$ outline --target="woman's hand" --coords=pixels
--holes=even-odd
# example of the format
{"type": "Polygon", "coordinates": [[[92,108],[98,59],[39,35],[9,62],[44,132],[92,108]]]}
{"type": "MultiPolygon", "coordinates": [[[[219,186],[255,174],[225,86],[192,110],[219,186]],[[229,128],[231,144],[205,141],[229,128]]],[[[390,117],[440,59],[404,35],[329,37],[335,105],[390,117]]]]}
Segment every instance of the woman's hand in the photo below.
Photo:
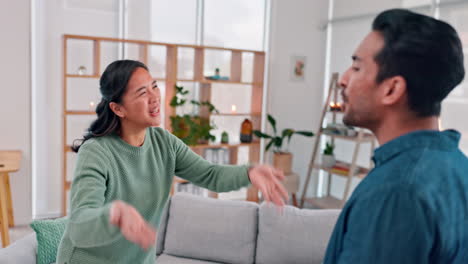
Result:
{"type": "Polygon", "coordinates": [[[138,245],[142,248],[146,250],[154,245],[156,240],[156,230],[150,226],[138,212],[135,208],[128,204],[122,201],[116,200],[118,201],[114,201],[110,209],[110,223],[120,228],[121,232],[126,239],[138,245]]]}
{"type": "Polygon", "coordinates": [[[284,178],[283,172],[270,166],[264,165],[258,165],[249,169],[248,175],[253,186],[257,188],[262,192],[263,196],[266,201],[271,201],[279,206],[284,206],[288,198],[288,194],[281,182],[284,178]]]}

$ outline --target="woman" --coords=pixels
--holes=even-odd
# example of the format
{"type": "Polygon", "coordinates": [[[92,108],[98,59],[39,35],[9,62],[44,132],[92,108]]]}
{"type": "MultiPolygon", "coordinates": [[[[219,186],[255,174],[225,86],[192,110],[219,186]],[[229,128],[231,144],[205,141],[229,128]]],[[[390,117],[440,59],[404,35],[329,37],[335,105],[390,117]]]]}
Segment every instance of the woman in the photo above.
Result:
{"type": "Polygon", "coordinates": [[[137,61],[121,60],[112,63],[107,67],[100,80],[100,89],[103,98],[96,109],[98,118],[91,125],[81,144],[73,147],[78,154],[74,180],[71,189],[71,211],[68,224],[59,248],[57,263],[154,263],[156,231],[163,209],[167,201],[174,174],[213,191],[222,192],[238,189],[251,183],[261,191],[265,199],[281,206],[288,195],[279,181],[285,176],[268,166],[253,166],[255,167],[213,165],[192,152],[183,142],[168,132],[160,128],[160,91],[145,65],[137,61]]]}

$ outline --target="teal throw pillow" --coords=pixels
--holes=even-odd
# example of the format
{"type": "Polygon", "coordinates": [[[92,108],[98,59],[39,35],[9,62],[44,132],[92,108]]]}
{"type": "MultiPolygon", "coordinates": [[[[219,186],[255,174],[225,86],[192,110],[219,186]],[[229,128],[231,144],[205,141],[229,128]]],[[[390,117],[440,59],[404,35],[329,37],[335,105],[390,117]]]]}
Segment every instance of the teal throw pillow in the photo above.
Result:
{"type": "Polygon", "coordinates": [[[66,218],[60,218],[52,220],[37,220],[33,221],[30,225],[32,229],[36,232],[37,244],[37,264],[47,264],[54,263],[56,260],[57,253],[60,242],[65,230],[68,219],[66,218]]]}

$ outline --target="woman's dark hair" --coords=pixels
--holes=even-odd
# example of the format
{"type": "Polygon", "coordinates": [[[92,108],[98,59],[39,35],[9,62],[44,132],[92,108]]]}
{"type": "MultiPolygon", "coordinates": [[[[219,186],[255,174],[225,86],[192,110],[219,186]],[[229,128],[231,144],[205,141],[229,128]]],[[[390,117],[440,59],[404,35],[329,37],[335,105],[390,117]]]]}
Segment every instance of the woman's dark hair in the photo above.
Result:
{"type": "Polygon", "coordinates": [[[110,109],[109,104],[110,102],[121,103],[123,94],[125,93],[128,83],[134,71],[138,68],[148,69],[144,64],[138,61],[128,60],[119,60],[111,63],[105,70],[100,79],[100,90],[102,97],[101,101],[96,108],[97,118],[88,129],[82,139],[80,139],[78,144],[73,143],[72,149],[74,152],[78,152],[82,144],[87,140],[91,138],[105,136],[117,131],[120,129],[120,118],[110,109]]]}
{"type": "Polygon", "coordinates": [[[374,57],[379,69],[376,81],[380,83],[387,78],[395,76],[401,76],[406,80],[409,105],[411,110],[421,117],[440,115],[442,100],[463,80],[465,73],[462,45],[458,35],[454,28],[445,22],[423,15],[402,9],[393,9],[380,13],[373,22],[372,29],[382,34],[384,41],[384,48],[374,57]]]}

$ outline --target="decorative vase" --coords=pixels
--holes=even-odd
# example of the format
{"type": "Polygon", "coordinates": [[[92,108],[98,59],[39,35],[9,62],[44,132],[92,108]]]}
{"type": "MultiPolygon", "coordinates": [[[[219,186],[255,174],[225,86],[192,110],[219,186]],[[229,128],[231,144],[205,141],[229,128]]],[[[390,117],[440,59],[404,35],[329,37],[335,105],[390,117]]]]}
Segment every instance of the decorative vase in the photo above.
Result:
{"type": "Polygon", "coordinates": [[[282,170],[285,175],[291,174],[292,172],[291,167],[292,169],[292,159],[293,157],[292,153],[288,152],[275,152],[273,158],[273,167],[282,170]]]}
{"type": "Polygon", "coordinates": [[[326,154],[322,155],[322,166],[326,168],[331,168],[336,164],[336,160],[334,156],[332,155],[324,155],[326,154]]]}
{"type": "Polygon", "coordinates": [[[79,67],[77,73],[81,76],[86,74],[86,67],[82,65],[80,66],[79,67]]]}
{"type": "Polygon", "coordinates": [[[225,131],[223,131],[221,135],[221,143],[224,144],[228,144],[229,142],[229,137],[227,132],[225,131]]]}
{"type": "Polygon", "coordinates": [[[240,140],[243,143],[251,143],[252,141],[253,126],[252,122],[248,119],[245,119],[242,123],[241,125],[240,140]]]}

